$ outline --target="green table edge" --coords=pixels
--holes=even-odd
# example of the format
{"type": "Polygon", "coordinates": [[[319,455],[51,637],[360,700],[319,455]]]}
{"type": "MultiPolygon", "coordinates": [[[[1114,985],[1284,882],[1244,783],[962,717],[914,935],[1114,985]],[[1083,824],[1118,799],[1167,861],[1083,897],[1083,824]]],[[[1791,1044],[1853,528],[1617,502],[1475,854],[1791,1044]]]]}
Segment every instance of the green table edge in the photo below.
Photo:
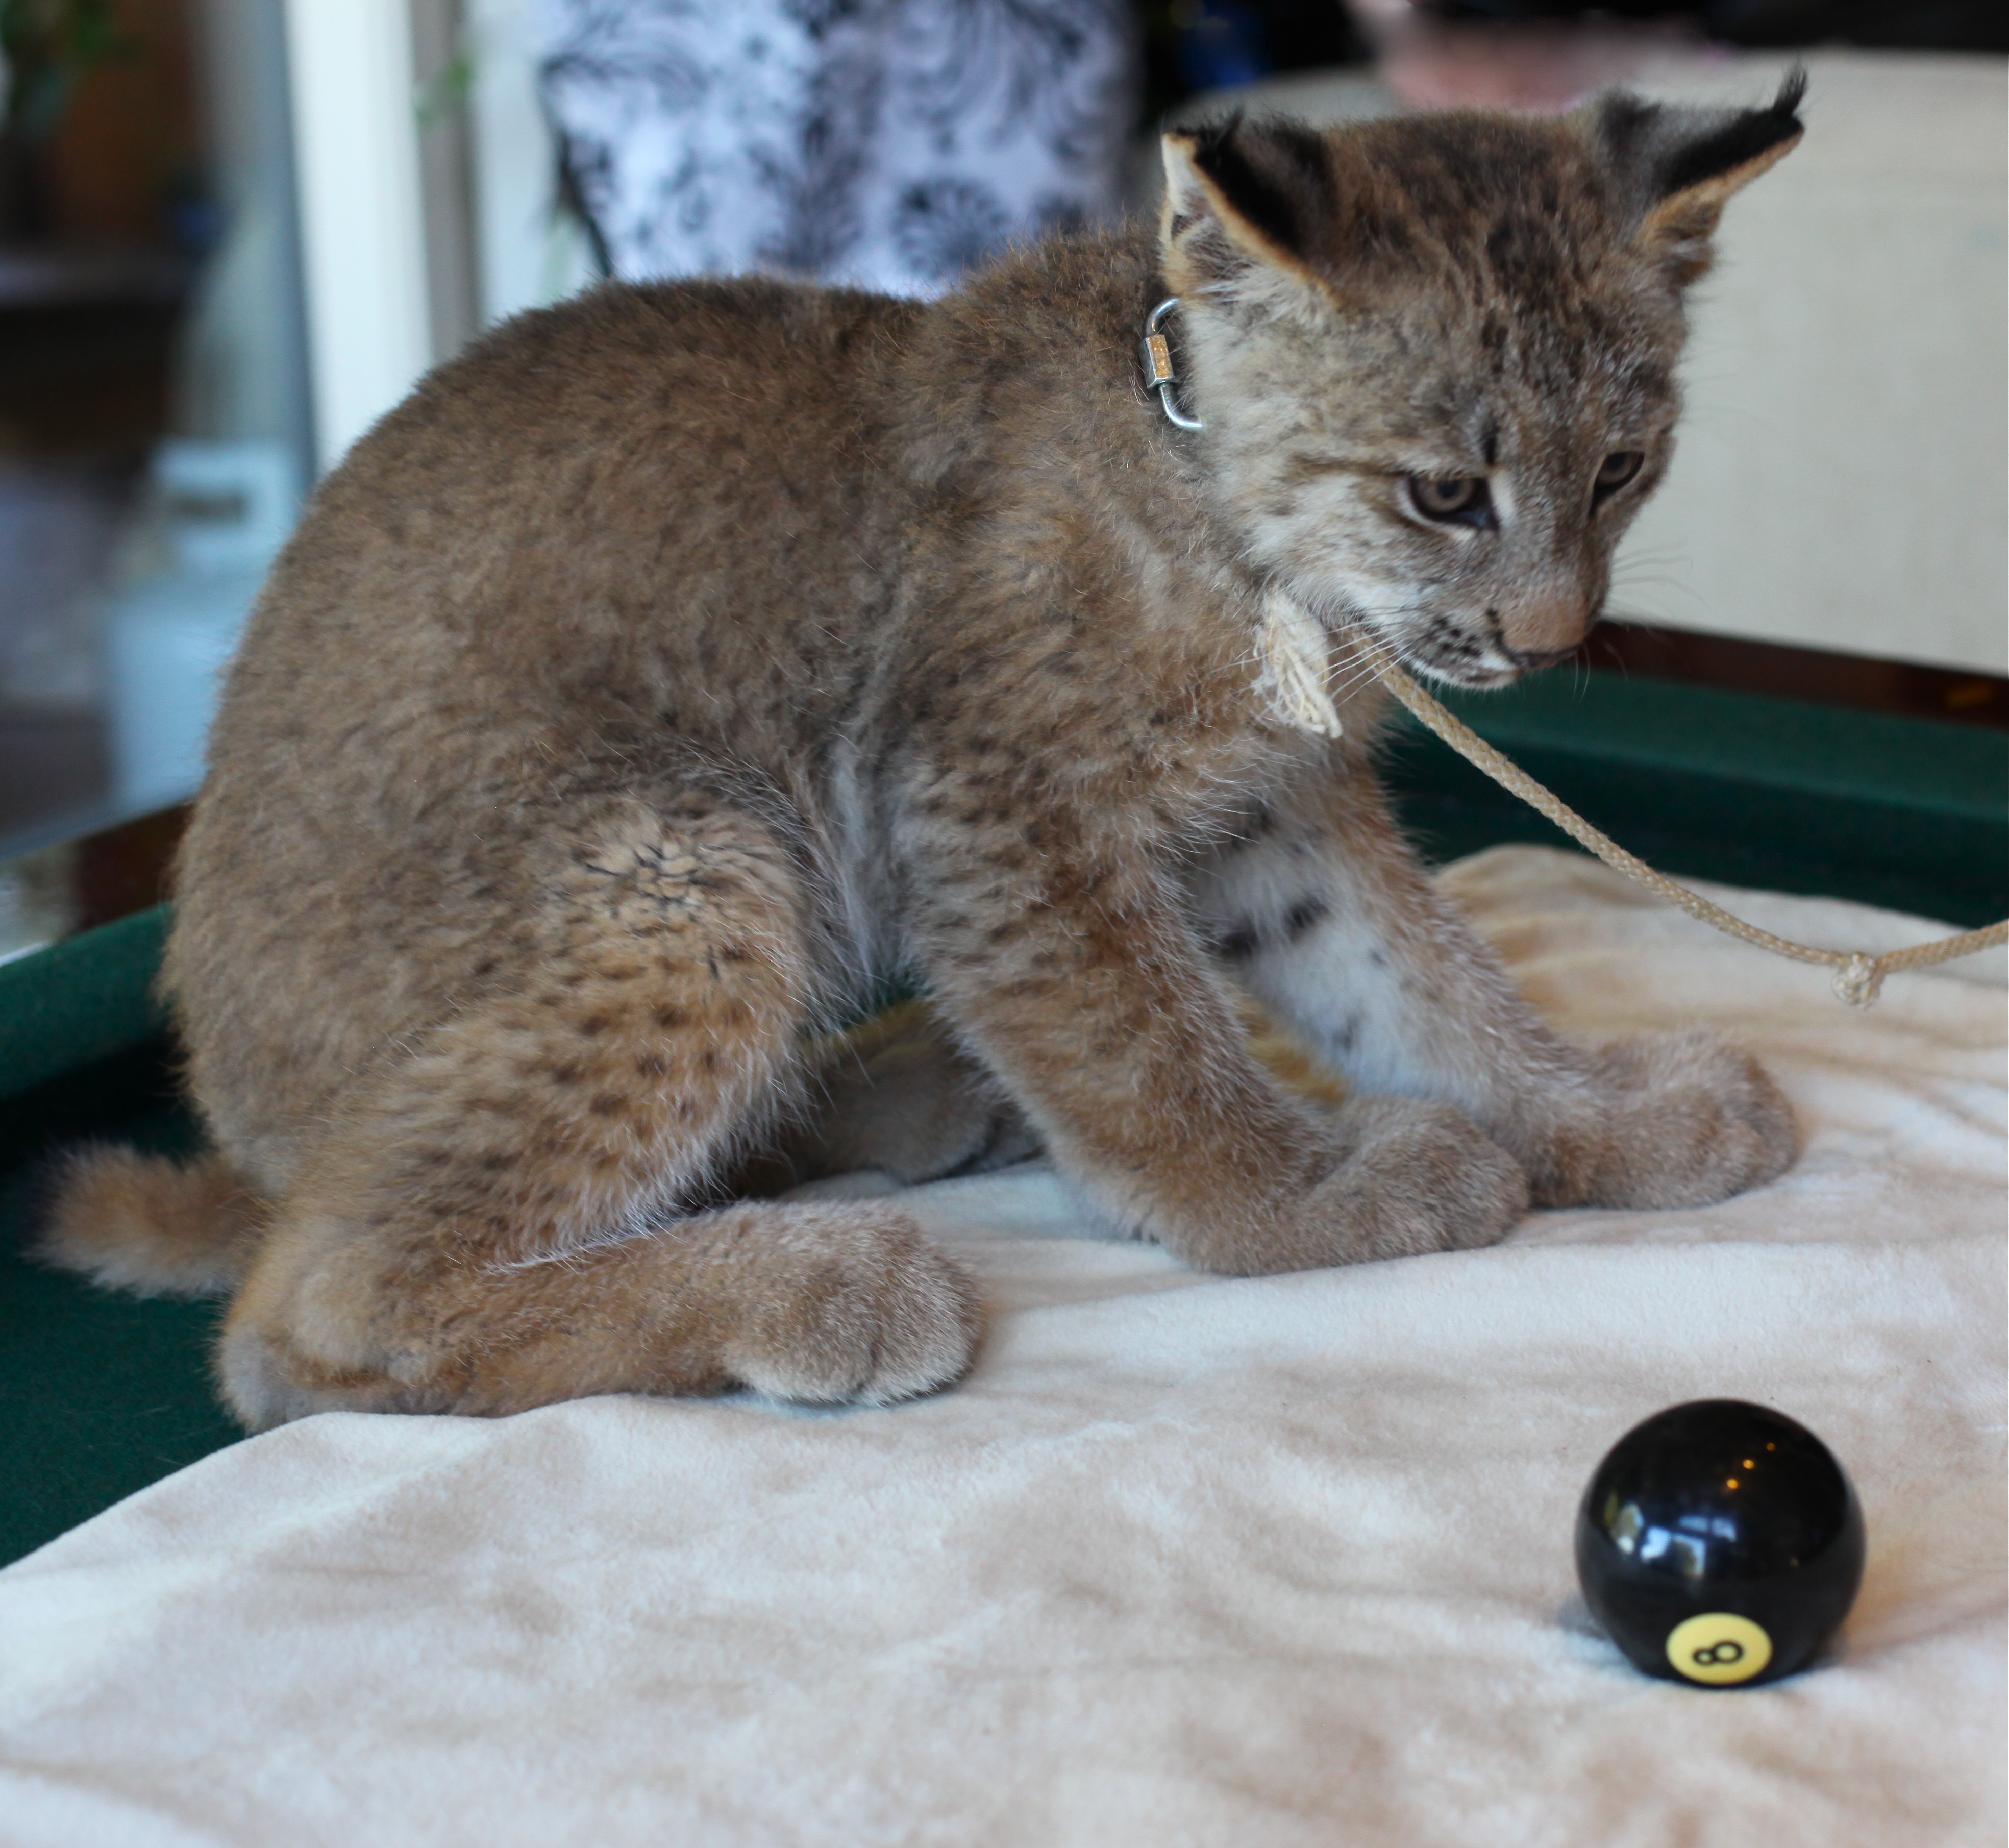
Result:
{"type": "Polygon", "coordinates": [[[154,991],[169,922],[169,908],[162,904],[0,965],[0,1098],[14,1097],[91,1062],[124,1052],[165,1031],[168,1020],[154,991]]]}

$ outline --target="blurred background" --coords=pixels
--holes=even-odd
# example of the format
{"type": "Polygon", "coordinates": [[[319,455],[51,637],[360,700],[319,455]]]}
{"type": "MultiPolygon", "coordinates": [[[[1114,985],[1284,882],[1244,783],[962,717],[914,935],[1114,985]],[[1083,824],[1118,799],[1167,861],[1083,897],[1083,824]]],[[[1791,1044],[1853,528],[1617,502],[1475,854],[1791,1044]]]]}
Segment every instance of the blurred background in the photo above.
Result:
{"type": "Polygon", "coordinates": [[[600,278],[761,269],[926,295],[1015,239],[1153,208],[1157,128],[1235,102],[1327,121],[1444,106],[1558,110],[1614,82],[1668,97],[1760,101],[1795,57],[1812,76],[1805,146],[1729,215],[1720,267],[1699,292],[1681,458],[1622,559],[1605,654],[1659,672],[1999,725],[2009,722],[2007,237],[2009,10],[2000,1],[1709,0],[1684,7],[1537,0],[23,0],[0,3],[0,958],[108,914],[150,881],[196,783],[216,683],[261,576],[317,477],[423,372],[490,324],[600,278]]]}

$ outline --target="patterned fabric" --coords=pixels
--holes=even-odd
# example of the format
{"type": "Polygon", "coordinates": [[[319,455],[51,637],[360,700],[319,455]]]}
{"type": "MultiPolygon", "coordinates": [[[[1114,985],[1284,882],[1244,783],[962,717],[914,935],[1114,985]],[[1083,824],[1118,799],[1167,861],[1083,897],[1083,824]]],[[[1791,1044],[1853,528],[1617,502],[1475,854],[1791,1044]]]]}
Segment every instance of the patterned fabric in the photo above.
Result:
{"type": "Polygon", "coordinates": [[[1135,37],[1126,0],[536,0],[541,93],[561,136],[570,178],[615,274],[627,278],[764,270],[919,295],[951,287],[966,268],[1018,239],[1111,215],[1118,206],[1119,163],[1137,108],[1135,37]]]}

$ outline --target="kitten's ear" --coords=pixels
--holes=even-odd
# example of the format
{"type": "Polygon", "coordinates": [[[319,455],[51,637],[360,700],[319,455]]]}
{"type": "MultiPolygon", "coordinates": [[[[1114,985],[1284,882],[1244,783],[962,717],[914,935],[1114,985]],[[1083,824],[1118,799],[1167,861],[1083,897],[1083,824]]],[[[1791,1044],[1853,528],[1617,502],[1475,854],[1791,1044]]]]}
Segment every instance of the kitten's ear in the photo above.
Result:
{"type": "Polygon", "coordinates": [[[1160,226],[1164,275],[1173,292],[1258,293],[1271,279],[1287,278],[1295,285],[1320,287],[1308,261],[1335,215],[1336,193],[1328,151],[1322,138],[1310,129],[1284,122],[1245,122],[1238,112],[1216,124],[1164,135],[1161,141],[1167,185],[1160,226]]]}
{"type": "Polygon", "coordinates": [[[1746,110],[1715,110],[1653,105],[1622,92],[1600,98],[1585,112],[1586,126],[1613,168],[1635,218],[1634,245],[1655,261],[1677,286],[1685,286],[1705,272],[1712,257],[1710,243],[1726,200],[1789,152],[1804,133],[1797,112],[1807,87],[1805,71],[1795,66],[1768,108],[1746,110]]]}

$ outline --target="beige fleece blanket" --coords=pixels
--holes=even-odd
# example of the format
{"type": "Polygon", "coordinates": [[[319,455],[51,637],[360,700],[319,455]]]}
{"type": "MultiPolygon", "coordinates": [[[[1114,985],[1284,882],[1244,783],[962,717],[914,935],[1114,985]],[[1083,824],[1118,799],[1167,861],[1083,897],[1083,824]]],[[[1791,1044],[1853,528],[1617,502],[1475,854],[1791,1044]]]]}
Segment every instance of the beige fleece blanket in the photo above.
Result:
{"type": "MultiPolygon", "coordinates": [[[[758,1402],[586,1401],[498,1421],[323,1415],[211,1456],[0,1573],[0,1839],[10,1845],[701,1844],[1371,1845],[1997,1846],[2004,1839],[2005,972],[2002,960],[1895,979],[1873,1014],[1841,1008],[1825,978],[1717,938],[1571,855],[1503,849],[1444,874],[1547,1013],[1581,1035],[1702,1023],[1739,1032],[1771,1062],[1804,1118],[1807,1153],[1778,1184],[1705,1212],[1548,1214],[1495,1250],[1256,1281],[1195,1276],[1153,1249],[1097,1240],[1061,1183],[1037,1168],[913,1191],[912,1208],[987,1278],[996,1318],[975,1375],[955,1392],[904,1407],[805,1416],[758,1402]],[[1572,1580],[1571,1522],[1587,1474],[1621,1431],[1662,1405],[1703,1395],[1760,1399],[1811,1424],[1853,1472],[1871,1535],[1866,1582],[1834,1660],[1773,1687],[1709,1692],[1641,1678],[1590,1626],[1572,1580]]],[[[1926,927],[1852,906],[1740,894],[1745,914],[1790,934],[1876,949],[1915,939],[1926,927]]]]}

